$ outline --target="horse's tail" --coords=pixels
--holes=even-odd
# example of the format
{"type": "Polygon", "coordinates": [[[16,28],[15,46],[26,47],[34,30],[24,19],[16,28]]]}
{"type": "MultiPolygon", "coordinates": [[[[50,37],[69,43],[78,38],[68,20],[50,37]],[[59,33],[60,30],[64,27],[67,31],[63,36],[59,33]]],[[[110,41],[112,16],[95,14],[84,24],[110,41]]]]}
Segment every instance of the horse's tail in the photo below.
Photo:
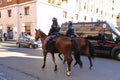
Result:
{"type": "Polygon", "coordinates": [[[78,63],[81,68],[82,68],[83,64],[82,66],[82,62],[80,58],[80,47],[77,41],[75,40],[77,39],[72,39],[71,41],[73,45],[73,51],[74,53],[73,54],[76,61],[76,64],[75,62],[74,66],[78,63]]]}
{"type": "Polygon", "coordinates": [[[85,40],[89,47],[89,51],[90,55],[92,58],[93,60],[94,58],[94,47],[92,43],[87,39],[85,39],[85,40]]]}
{"type": "Polygon", "coordinates": [[[77,41],[75,41],[77,40],[73,38],[72,40],[71,38],[71,41],[73,45],[73,50],[76,54],[80,54],[80,46],[79,46],[77,41]]]}
{"type": "Polygon", "coordinates": [[[80,53],[80,48],[76,40],[76,39],[73,38],[71,41],[73,46],[73,50],[74,54],[73,52],[74,58],[77,60],[75,61],[79,63],[80,53]]]}

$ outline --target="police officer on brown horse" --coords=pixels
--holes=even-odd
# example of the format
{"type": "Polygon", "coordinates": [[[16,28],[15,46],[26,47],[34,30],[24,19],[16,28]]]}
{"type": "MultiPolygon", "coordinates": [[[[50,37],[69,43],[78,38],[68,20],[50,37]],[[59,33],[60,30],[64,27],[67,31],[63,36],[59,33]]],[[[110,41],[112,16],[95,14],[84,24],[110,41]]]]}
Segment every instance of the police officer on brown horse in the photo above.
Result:
{"type": "Polygon", "coordinates": [[[52,24],[49,32],[48,35],[54,35],[56,37],[60,36],[59,35],[60,27],[57,21],[57,18],[53,17],[52,21],[54,22],[52,24]]]}
{"type": "Polygon", "coordinates": [[[78,43],[75,38],[76,36],[74,31],[74,27],[72,21],[69,21],[68,24],[68,29],[66,33],[66,36],[70,37],[72,42],[74,45],[74,54],[75,52],[74,56],[76,60],[77,60],[76,62],[76,63],[74,65],[78,64],[77,63],[81,65],[82,68],[82,62],[81,62],[80,58],[80,48],[78,44],[78,43]],[[80,61],[80,62],[77,62],[78,61],[80,61]]]}
{"type": "Polygon", "coordinates": [[[78,51],[79,53],[80,49],[78,46],[77,42],[75,38],[76,36],[74,31],[74,27],[72,21],[69,21],[68,24],[68,29],[66,33],[66,36],[70,37],[72,42],[73,42],[73,44],[77,45],[73,47],[75,47],[75,51],[78,51]]]}
{"type": "Polygon", "coordinates": [[[69,20],[68,25],[68,29],[66,33],[66,37],[67,36],[71,38],[75,38],[76,36],[74,32],[74,27],[71,20],[70,22],[69,20]]]}
{"type": "Polygon", "coordinates": [[[49,49],[55,46],[51,45],[53,43],[57,37],[59,37],[60,26],[59,25],[56,17],[53,17],[52,22],[53,22],[49,31],[48,36],[51,36],[49,40],[47,41],[46,46],[46,51],[48,52],[52,49],[49,49]]]}

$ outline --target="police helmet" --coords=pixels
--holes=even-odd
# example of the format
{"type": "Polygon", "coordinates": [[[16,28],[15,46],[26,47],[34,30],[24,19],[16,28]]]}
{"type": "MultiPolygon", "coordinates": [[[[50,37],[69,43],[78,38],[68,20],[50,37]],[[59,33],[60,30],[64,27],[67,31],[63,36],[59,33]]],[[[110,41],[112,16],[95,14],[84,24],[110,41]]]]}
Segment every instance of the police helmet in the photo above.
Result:
{"type": "Polygon", "coordinates": [[[53,17],[52,21],[57,21],[57,18],[55,17],[53,17]]]}
{"type": "Polygon", "coordinates": [[[72,21],[68,21],[69,24],[72,24],[72,21]]]}
{"type": "Polygon", "coordinates": [[[72,25],[72,21],[68,21],[68,24],[71,25],[72,25]]]}

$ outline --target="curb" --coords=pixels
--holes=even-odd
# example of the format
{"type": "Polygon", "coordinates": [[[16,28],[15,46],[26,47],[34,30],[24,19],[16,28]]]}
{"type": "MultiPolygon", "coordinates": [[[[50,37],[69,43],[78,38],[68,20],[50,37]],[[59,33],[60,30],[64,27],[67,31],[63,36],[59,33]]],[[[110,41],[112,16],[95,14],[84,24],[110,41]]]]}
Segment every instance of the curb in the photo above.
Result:
{"type": "Polygon", "coordinates": [[[0,41],[0,43],[5,43],[12,44],[16,44],[16,41],[0,41]]]}

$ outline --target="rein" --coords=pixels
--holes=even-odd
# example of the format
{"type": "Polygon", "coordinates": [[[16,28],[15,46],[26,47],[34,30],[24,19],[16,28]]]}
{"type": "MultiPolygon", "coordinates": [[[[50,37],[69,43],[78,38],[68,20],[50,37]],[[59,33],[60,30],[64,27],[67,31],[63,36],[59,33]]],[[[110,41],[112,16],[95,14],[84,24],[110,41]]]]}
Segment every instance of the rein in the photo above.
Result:
{"type": "Polygon", "coordinates": [[[46,38],[48,36],[40,30],[38,30],[39,32],[39,38],[40,38],[43,43],[46,38]]]}

